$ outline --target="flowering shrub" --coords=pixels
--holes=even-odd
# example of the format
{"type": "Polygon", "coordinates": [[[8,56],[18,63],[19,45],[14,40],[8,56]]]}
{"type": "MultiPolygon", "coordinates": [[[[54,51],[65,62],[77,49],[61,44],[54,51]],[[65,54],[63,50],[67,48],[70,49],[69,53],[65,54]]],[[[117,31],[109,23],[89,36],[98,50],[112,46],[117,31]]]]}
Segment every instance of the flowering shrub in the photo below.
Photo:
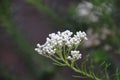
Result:
{"type": "MultiPolygon", "coordinates": [[[[72,35],[73,33],[68,30],[67,30],[63,32],[59,32],[58,30],[57,34],[53,33],[48,35],[50,36],[47,38],[46,39],[45,45],[44,43],[43,45],[37,44],[37,48],[35,48],[35,52],[36,50],[39,54],[51,59],[56,62],[54,63],[60,66],[68,66],[74,69],[74,70],[78,72],[80,71],[77,71],[77,69],[73,67],[76,60],[81,59],[82,57],[82,53],[81,55],[80,51],[77,50],[77,48],[81,43],[83,40],[87,40],[86,34],[85,32],[81,32],[81,31],[75,33],[77,34],[73,35],[72,35]],[[72,62],[69,62],[70,61],[72,62]]],[[[84,75],[86,75],[85,72],[84,75]]],[[[79,72],[81,73],[81,71],[79,72]]]]}

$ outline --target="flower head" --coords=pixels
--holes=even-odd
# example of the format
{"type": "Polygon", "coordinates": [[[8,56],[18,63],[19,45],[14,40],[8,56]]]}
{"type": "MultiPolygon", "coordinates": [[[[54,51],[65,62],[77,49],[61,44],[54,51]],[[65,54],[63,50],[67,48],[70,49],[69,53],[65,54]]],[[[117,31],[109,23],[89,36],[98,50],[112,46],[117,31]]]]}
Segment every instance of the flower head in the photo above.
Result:
{"type": "MultiPolygon", "coordinates": [[[[46,41],[43,45],[37,44],[37,48],[35,48],[35,52],[36,50],[39,54],[43,55],[47,54],[48,55],[53,55],[58,54],[58,52],[58,48],[59,48],[59,52],[62,52],[60,53],[59,54],[64,54],[66,53],[62,53],[63,47],[68,48],[71,50],[70,56],[71,55],[72,57],[71,58],[74,59],[78,60],[79,59],[81,58],[81,53],[80,55],[79,51],[73,50],[73,46],[77,46],[80,45],[81,41],[86,40],[87,40],[86,33],[85,32],[81,32],[81,31],[75,33],[77,34],[73,35],[73,32],[71,32],[68,30],[67,30],[63,32],[58,31],[56,35],[56,33],[52,33],[48,35],[50,36],[46,38],[46,41]]],[[[69,55],[68,57],[69,59],[70,57],[69,55]]]]}

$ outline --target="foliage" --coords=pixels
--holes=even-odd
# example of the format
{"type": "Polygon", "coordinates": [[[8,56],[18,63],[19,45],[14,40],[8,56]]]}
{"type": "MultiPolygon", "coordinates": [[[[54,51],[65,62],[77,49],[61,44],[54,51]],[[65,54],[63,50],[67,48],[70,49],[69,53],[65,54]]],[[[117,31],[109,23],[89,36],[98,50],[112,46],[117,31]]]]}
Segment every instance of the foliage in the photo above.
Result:
{"type": "MultiPolygon", "coordinates": [[[[0,7],[0,18],[1,26],[5,28],[3,29],[6,29],[6,31],[12,39],[15,44],[16,45],[17,45],[18,52],[19,51],[21,52],[17,54],[23,59],[25,64],[26,64],[27,67],[30,72],[31,75],[32,73],[32,77],[37,80],[39,80],[43,75],[46,76],[48,75],[48,77],[50,73],[51,74],[55,73],[53,72],[54,70],[54,66],[50,65],[48,66],[51,66],[51,68],[53,71],[49,72],[51,71],[48,71],[47,67],[43,66],[40,65],[43,64],[42,62],[39,61],[43,58],[40,59],[40,56],[38,59],[38,55],[32,54],[34,53],[33,46],[34,45],[32,45],[26,40],[21,32],[16,26],[12,19],[10,8],[11,4],[12,1],[10,0],[1,0],[0,7]],[[41,66],[41,69],[38,70],[38,66],[40,68],[41,66]],[[42,73],[39,72],[42,70],[42,73]],[[44,72],[45,70],[46,72],[46,73],[44,72]],[[48,72],[49,74],[47,74],[48,72]],[[28,49],[30,50],[27,50],[28,49]]],[[[7,78],[11,77],[7,75],[7,73],[7,71],[10,71],[8,70],[5,71],[6,73],[4,76],[4,78],[7,77],[5,78],[9,77],[7,78]]],[[[44,64],[49,65],[47,64],[49,63],[44,63],[44,64]]],[[[15,75],[14,77],[15,77],[16,76],[17,78],[19,78],[15,75]]],[[[16,80],[13,78],[13,79],[11,80],[16,80]]],[[[2,73],[1,70],[0,73],[2,73]]],[[[43,80],[45,79],[43,78],[42,78],[43,80]]]]}

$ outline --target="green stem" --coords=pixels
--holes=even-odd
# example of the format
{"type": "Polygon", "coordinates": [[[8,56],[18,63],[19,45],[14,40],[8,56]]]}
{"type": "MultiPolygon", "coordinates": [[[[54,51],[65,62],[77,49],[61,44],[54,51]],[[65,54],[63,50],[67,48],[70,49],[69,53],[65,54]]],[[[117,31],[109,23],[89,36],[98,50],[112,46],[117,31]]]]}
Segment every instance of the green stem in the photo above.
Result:
{"type": "Polygon", "coordinates": [[[99,78],[94,75],[92,75],[81,70],[76,68],[75,67],[70,65],[68,62],[69,61],[64,61],[67,65],[67,66],[73,70],[74,71],[88,77],[89,78],[93,79],[94,80],[103,80],[99,78]]]}
{"type": "Polygon", "coordinates": [[[96,80],[102,80],[100,79],[95,76],[93,76],[81,70],[77,69],[74,67],[69,67],[76,72],[88,77],[89,78],[96,80]]]}

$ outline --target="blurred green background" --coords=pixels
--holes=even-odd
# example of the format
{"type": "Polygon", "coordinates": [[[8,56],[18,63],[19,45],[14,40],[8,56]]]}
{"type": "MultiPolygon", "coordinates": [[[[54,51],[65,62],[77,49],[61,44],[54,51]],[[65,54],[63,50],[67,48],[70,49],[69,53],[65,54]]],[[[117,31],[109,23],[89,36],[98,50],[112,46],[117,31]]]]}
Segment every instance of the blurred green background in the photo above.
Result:
{"type": "MultiPolygon", "coordinates": [[[[100,64],[104,62],[109,63],[107,64],[111,63],[110,67],[111,68],[107,71],[112,74],[115,70],[116,68],[120,69],[120,26],[120,9],[119,11],[120,6],[119,5],[120,1],[118,0],[64,0],[0,0],[0,80],[79,80],[72,77],[72,74],[76,74],[74,72],[67,68],[57,67],[52,64],[52,61],[45,58],[41,56],[34,51],[34,47],[35,48],[37,43],[41,44],[45,42],[46,38],[49,34],[53,32],[62,31],[67,29],[74,32],[81,30],[86,32],[88,36],[88,41],[84,42],[81,46],[81,52],[86,55],[86,54],[90,54],[90,55],[92,59],[95,63],[100,64]]],[[[83,80],[87,80],[85,79],[80,79],[83,80]]]]}

